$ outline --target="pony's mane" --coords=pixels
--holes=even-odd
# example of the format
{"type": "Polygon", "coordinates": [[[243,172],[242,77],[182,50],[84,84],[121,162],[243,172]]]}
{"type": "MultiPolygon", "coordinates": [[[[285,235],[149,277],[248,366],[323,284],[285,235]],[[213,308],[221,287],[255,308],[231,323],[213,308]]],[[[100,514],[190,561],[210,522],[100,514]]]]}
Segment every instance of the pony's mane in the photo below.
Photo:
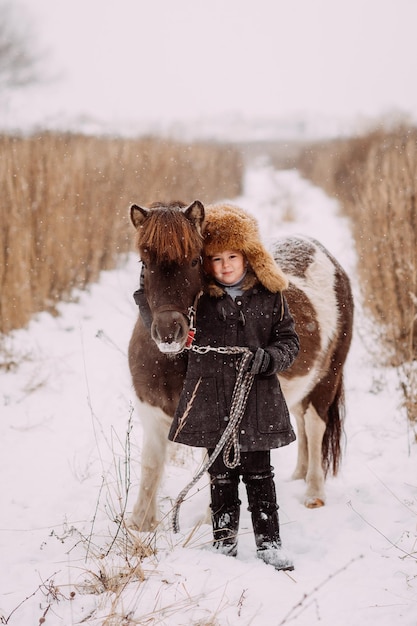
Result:
{"type": "Polygon", "coordinates": [[[185,260],[200,255],[202,247],[202,238],[198,230],[184,215],[181,209],[186,206],[182,203],[170,203],[168,206],[157,203],[151,205],[149,215],[137,231],[137,245],[141,255],[145,252],[150,255],[153,261],[158,264],[175,262],[180,263],[185,260]]]}

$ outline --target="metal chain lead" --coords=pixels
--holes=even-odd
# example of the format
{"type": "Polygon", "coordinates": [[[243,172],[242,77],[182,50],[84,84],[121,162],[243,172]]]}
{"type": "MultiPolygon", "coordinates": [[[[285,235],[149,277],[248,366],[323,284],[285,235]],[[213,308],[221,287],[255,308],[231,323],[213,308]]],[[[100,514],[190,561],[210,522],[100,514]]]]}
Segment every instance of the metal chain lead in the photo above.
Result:
{"type": "Polygon", "coordinates": [[[204,464],[200,471],[196,474],[192,480],[178,495],[173,508],[172,517],[172,526],[175,533],[179,532],[179,509],[187,494],[194,485],[198,482],[205,472],[209,469],[223,449],[223,460],[227,468],[236,468],[240,461],[239,434],[239,427],[244,414],[248,396],[250,392],[254,379],[254,375],[247,371],[247,365],[252,357],[252,353],[247,347],[228,347],[192,346],[190,349],[199,354],[205,354],[211,351],[223,354],[242,354],[239,364],[238,372],[232,396],[231,409],[228,424],[217,444],[212,454],[204,464]],[[233,448],[233,459],[229,458],[233,448]]]}

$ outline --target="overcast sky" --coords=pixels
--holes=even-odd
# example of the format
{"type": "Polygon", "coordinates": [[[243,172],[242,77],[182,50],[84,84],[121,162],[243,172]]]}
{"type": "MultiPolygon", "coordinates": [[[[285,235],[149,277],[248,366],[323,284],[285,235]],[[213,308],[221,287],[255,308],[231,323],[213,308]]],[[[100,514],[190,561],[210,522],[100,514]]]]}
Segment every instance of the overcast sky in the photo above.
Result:
{"type": "Polygon", "coordinates": [[[41,47],[46,51],[50,70],[61,76],[59,81],[31,96],[26,115],[34,117],[85,114],[105,120],[155,120],[167,123],[178,120],[201,118],[225,114],[238,114],[246,118],[280,117],[297,114],[327,115],[339,117],[378,116],[397,110],[417,114],[417,0],[13,0],[28,16],[41,47]]]}

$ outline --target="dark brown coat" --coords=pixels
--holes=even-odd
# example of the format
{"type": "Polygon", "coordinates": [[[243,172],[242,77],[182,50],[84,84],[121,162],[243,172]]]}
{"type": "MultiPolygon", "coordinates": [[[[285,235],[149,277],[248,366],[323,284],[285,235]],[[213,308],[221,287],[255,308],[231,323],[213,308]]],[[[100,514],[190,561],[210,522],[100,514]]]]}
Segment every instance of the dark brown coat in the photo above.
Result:
{"type": "MultiPolygon", "coordinates": [[[[290,367],[298,352],[299,344],[292,317],[282,293],[273,293],[257,282],[234,300],[228,295],[219,291],[217,297],[206,293],[200,299],[197,311],[197,330],[195,338],[195,346],[247,346],[254,352],[259,347],[266,348],[270,356],[270,363],[266,373],[257,375],[249,395],[245,413],[240,426],[240,445],[242,451],[271,449],[286,445],[296,438],[290,422],[288,409],[276,374],[290,367]]],[[[190,352],[186,378],[180,400],[168,438],[187,445],[199,447],[214,448],[228,423],[232,395],[236,377],[239,356],[212,352],[204,354],[190,352]],[[188,415],[179,428],[179,423],[186,410],[188,415]],[[194,399],[190,402],[197,384],[201,378],[194,399]]]]}

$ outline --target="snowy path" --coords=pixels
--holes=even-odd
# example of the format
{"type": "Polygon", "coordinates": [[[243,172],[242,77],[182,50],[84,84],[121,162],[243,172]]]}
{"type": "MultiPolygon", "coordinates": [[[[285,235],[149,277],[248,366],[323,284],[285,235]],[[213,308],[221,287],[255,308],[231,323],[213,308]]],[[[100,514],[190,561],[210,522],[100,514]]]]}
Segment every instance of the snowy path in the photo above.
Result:
{"type": "MultiPolygon", "coordinates": [[[[88,579],[97,587],[110,586],[121,560],[112,555],[124,548],[120,534],[109,556],[103,556],[118,528],[114,520],[123,508],[127,480],[132,479],[127,509],[136,497],[140,450],[140,422],[132,410],[134,402],[126,360],[127,344],[137,311],[131,296],[138,280],[136,259],[132,256],[121,269],[103,274],[99,284],[80,294],[78,303],[61,305],[58,319],[43,314],[7,341],[18,363],[0,377],[1,437],[0,471],[2,488],[0,523],[0,622],[20,626],[34,626],[42,616],[52,626],[80,624],[131,624],[276,626],[289,623],[299,626],[349,626],[353,624],[417,626],[417,498],[416,455],[399,402],[395,374],[374,368],[359,337],[364,328],[359,312],[356,317],[356,331],[345,378],[347,399],[346,450],[340,476],[327,482],[328,505],[316,511],[302,506],[303,482],[289,480],[295,465],[296,444],[273,453],[284,544],[294,557],[296,568],[291,574],[277,572],[256,559],[249,515],[244,506],[238,559],[216,555],[203,548],[211,536],[207,524],[190,537],[191,531],[205,507],[208,490],[203,479],[197,493],[181,507],[181,533],[173,535],[166,524],[151,541],[159,551],[142,562],[145,580],[129,582],[121,593],[83,594],[80,586],[88,579]],[[131,622],[105,620],[112,611],[131,616],[131,622]],[[127,442],[125,432],[133,425],[127,442]]],[[[347,220],[338,215],[336,202],[292,172],[276,172],[266,166],[248,171],[244,196],[232,201],[257,215],[265,239],[287,232],[308,233],[323,242],[353,276],[356,266],[347,220]]],[[[159,496],[163,511],[168,513],[179,490],[188,483],[199,460],[198,454],[184,448],[173,455],[159,496]]]]}

